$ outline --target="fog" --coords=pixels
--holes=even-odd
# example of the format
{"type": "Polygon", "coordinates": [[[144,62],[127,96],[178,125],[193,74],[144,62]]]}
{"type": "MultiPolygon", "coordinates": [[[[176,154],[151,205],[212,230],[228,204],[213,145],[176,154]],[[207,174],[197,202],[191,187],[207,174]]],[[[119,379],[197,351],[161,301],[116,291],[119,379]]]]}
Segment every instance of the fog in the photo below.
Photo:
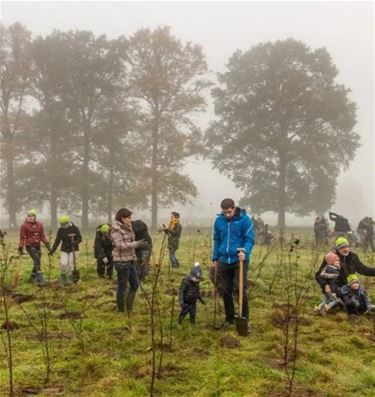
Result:
{"type": "MultiPolygon", "coordinates": [[[[144,27],[170,26],[174,35],[184,41],[190,41],[202,45],[213,79],[216,72],[224,71],[229,57],[238,49],[246,50],[261,42],[292,38],[303,41],[312,48],[326,47],[339,71],[338,80],[352,90],[351,97],[358,105],[356,130],[361,136],[361,145],[349,169],[340,176],[337,192],[337,200],[333,210],[350,218],[354,224],[361,216],[375,216],[374,169],[374,63],[373,4],[369,2],[279,2],[249,3],[239,2],[174,2],[131,3],[121,2],[74,2],[1,2],[1,20],[7,25],[17,21],[23,23],[34,34],[48,35],[53,29],[66,30],[73,29],[90,30],[97,34],[106,34],[110,37],[127,36],[144,27]]],[[[199,196],[187,207],[175,206],[186,220],[192,222],[207,220],[217,209],[221,199],[225,197],[241,198],[242,194],[226,177],[213,170],[210,162],[193,159],[186,167],[185,172],[190,174],[198,188],[199,196]]],[[[297,218],[288,214],[287,225],[312,223],[311,218],[297,218]]],[[[212,103],[209,103],[208,113],[201,116],[201,124],[204,128],[214,116],[212,103]]],[[[276,223],[276,214],[265,214],[264,219],[271,224],[276,223]]],[[[159,218],[163,217],[166,213],[161,212],[159,218]]]]}

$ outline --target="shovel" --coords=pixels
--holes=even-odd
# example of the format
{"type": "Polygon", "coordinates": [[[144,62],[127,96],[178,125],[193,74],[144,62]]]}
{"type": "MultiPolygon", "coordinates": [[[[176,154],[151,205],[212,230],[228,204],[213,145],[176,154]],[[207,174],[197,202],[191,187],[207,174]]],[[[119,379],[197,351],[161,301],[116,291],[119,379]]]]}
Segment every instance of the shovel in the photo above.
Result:
{"type": "MultiPolygon", "coordinates": [[[[240,336],[247,336],[248,334],[248,322],[247,318],[242,317],[243,297],[243,259],[241,254],[239,261],[239,296],[238,315],[235,319],[235,324],[237,332],[240,336]]],[[[240,252],[240,253],[244,253],[244,248],[239,248],[236,250],[240,252]]]]}
{"type": "Polygon", "coordinates": [[[73,283],[77,283],[80,279],[80,275],[79,271],[76,266],[76,260],[74,242],[74,237],[77,236],[73,233],[74,234],[69,234],[69,236],[71,239],[72,248],[73,260],[73,268],[72,275],[73,283]]]}

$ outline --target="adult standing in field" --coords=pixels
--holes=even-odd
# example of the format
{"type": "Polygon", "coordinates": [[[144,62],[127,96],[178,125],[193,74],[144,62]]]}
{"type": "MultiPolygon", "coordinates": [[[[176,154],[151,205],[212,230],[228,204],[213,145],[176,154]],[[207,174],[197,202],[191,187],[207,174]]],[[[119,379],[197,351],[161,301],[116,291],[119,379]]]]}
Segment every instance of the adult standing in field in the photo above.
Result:
{"type": "Polygon", "coordinates": [[[178,260],[176,256],[176,251],[178,250],[180,237],[181,237],[182,227],[180,221],[180,214],[176,212],[171,213],[170,221],[167,227],[162,230],[168,235],[168,246],[170,261],[173,268],[178,268],[180,265],[178,260]]]}
{"type": "Polygon", "coordinates": [[[146,223],[141,220],[136,220],[132,222],[132,227],[135,234],[135,241],[143,240],[148,243],[148,248],[136,248],[137,264],[137,270],[139,279],[141,282],[145,281],[150,269],[150,261],[152,249],[152,239],[148,231],[148,227],[147,227],[146,223]]]}
{"type": "Polygon", "coordinates": [[[79,229],[70,219],[68,215],[60,215],[59,220],[60,228],[59,226],[56,237],[49,255],[53,255],[61,243],[60,266],[60,283],[64,285],[73,283],[73,273],[75,262],[79,255],[79,245],[82,241],[82,237],[79,229]]]}
{"type": "Polygon", "coordinates": [[[37,220],[37,214],[35,210],[31,208],[28,212],[25,220],[20,229],[20,234],[18,251],[21,256],[24,252],[24,246],[33,261],[33,268],[30,277],[30,281],[35,282],[39,284],[43,284],[43,274],[41,268],[41,242],[45,245],[48,250],[50,249],[48,241],[45,234],[43,224],[37,220]]]}
{"type": "Polygon", "coordinates": [[[359,223],[357,229],[357,230],[360,240],[361,245],[367,250],[369,246],[371,248],[372,252],[375,252],[374,241],[374,227],[375,223],[373,219],[370,217],[364,217],[359,223]]]}
{"type": "MultiPolygon", "coordinates": [[[[339,237],[335,243],[335,247],[334,251],[340,259],[340,273],[336,280],[337,286],[341,287],[345,286],[348,282],[347,277],[351,274],[357,273],[366,276],[375,277],[375,268],[369,267],[362,263],[358,255],[352,251],[348,240],[343,237],[339,237]]],[[[321,276],[321,273],[327,264],[324,259],[321,265],[315,276],[316,280],[324,292],[324,290],[329,281],[321,276]]]]}
{"type": "Polygon", "coordinates": [[[316,217],[314,224],[314,229],[316,245],[318,246],[320,245],[327,244],[329,240],[329,228],[328,223],[324,216],[323,215],[316,217]]]}
{"type": "Polygon", "coordinates": [[[105,273],[109,279],[112,279],[113,271],[112,242],[109,234],[110,228],[110,224],[102,224],[97,227],[95,236],[94,249],[94,255],[97,260],[97,273],[99,278],[104,278],[105,273]]]}
{"type": "Polygon", "coordinates": [[[337,214],[333,212],[329,212],[329,219],[335,223],[334,228],[334,233],[335,231],[337,237],[344,236],[346,236],[350,231],[351,233],[351,228],[348,219],[341,215],[337,214]]]}
{"type": "Polygon", "coordinates": [[[121,313],[125,311],[125,303],[128,314],[132,311],[135,297],[139,284],[136,266],[136,248],[146,248],[150,245],[144,240],[135,241],[135,235],[132,226],[132,212],[126,208],[122,208],[117,211],[114,224],[110,227],[110,236],[113,248],[112,252],[114,267],[117,273],[118,282],[116,300],[118,309],[121,313]],[[129,289],[127,292],[128,286],[129,282],[129,289]]]}
{"type": "Polygon", "coordinates": [[[214,244],[212,258],[212,264],[214,271],[218,272],[222,281],[224,307],[225,309],[225,320],[221,328],[226,328],[234,323],[235,313],[233,298],[235,288],[238,292],[239,269],[239,260],[244,260],[243,273],[243,302],[242,317],[249,319],[248,288],[247,276],[250,258],[255,241],[255,234],[252,221],[244,209],[237,207],[232,199],[226,198],[221,203],[222,212],[217,217],[214,224],[213,236],[214,244]],[[244,252],[238,252],[238,248],[243,248],[244,252]]]}

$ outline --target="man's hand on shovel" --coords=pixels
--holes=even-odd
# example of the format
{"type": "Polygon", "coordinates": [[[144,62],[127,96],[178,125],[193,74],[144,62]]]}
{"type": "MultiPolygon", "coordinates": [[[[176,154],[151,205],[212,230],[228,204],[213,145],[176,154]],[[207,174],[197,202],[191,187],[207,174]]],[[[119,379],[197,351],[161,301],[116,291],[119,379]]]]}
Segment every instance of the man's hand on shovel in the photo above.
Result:
{"type": "Polygon", "coordinates": [[[245,259],[245,253],[243,248],[241,248],[237,251],[239,251],[238,255],[239,259],[240,260],[244,261],[245,259]]]}

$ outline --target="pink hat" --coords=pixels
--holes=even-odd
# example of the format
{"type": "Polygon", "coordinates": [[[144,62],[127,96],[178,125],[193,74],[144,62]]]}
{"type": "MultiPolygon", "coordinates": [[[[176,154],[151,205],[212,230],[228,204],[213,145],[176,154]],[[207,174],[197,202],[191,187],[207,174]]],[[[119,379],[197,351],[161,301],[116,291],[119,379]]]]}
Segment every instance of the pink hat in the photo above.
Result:
{"type": "Polygon", "coordinates": [[[339,257],[334,252],[330,252],[326,255],[325,256],[325,260],[328,265],[332,265],[337,261],[339,261],[339,257]]]}

